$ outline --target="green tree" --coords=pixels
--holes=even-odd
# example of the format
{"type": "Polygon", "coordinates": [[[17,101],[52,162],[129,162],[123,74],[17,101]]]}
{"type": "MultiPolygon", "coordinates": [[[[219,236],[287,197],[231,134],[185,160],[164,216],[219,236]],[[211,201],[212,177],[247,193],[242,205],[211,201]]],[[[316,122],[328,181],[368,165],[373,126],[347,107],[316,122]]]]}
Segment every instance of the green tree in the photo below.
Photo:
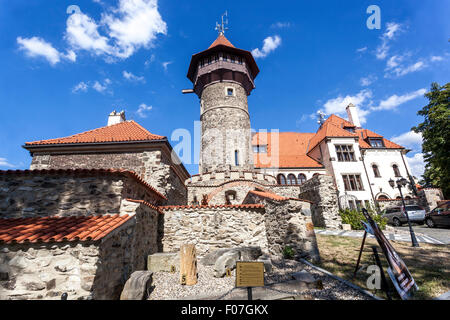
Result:
{"type": "Polygon", "coordinates": [[[447,200],[450,196],[450,82],[441,87],[438,83],[434,82],[431,85],[431,90],[424,95],[430,101],[424,108],[416,113],[424,117],[424,121],[417,126],[412,128],[414,132],[422,134],[423,140],[422,151],[424,155],[425,167],[425,171],[423,176],[426,187],[436,187],[441,188],[447,200]]]}

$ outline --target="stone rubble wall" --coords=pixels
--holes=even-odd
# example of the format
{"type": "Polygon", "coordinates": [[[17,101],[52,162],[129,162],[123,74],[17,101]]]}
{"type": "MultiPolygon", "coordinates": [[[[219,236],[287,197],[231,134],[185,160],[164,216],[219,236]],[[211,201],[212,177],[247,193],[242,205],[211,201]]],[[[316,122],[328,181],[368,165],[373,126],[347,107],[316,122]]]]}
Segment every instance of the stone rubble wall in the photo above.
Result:
{"type": "Polygon", "coordinates": [[[175,170],[172,166],[171,158],[165,154],[159,149],[140,152],[93,153],[63,154],[43,154],[35,153],[30,167],[31,170],[38,169],[122,169],[134,171],[148,183],[164,195],[169,199],[170,204],[184,204],[186,201],[186,190],[184,186],[184,180],[176,174],[175,170]]]}
{"type": "Polygon", "coordinates": [[[146,256],[158,251],[158,212],[146,205],[124,201],[121,207],[121,213],[135,214],[134,218],[128,221],[101,240],[93,242],[32,243],[20,244],[2,244],[0,251],[0,299],[59,299],[63,293],[68,293],[68,300],[79,299],[118,299],[126,281],[135,270],[146,270],[146,256]]]}
{"type": "MultiPolygon", "coordinates": [[[[380,211],[380,212],[388,208],[399,206],[403,206],[402,201],[401,199],[397,200],[392,199],[388,200],[377,200],[377,203],[379,207],[380,211]]],[[[408,205],[423,205],[418,198],[414,198],[410,199],[405,199],[405,204],[408,205]]]]}
{"type": "Polygon", "coordinates": [[[269,254],[280,257],[283,256],[283,250],[288,247],[294,250],[296,258],[303,258],[316,262],[320,260],[319,253],[310,211],[311,204],[305,201],[293,200],[276,201],[253,194],[249,194],[246,199],[246,203],[257,204],[264,204],[265,208],[265,226],[269,250],[269,254]]]}
{"type": "Polygon", "coordinates": [[[439,201],[440,201],[444,200],[444,196],[442,190],[438,188],[422,188],[418,193],[419,200],[419,204],[424,207],[427,211],[427,212],[437,207],[439,201]]]}
{"type": "Polygon", "coordinates": [[[176,209],[164,210],[164,220],[161,227],[163,230],[162,238],[163,252],[177,252],[182,244],[195,244],[198,255],[203,255],[214,250],[222,248],[230,248],[238,246],[259,246],[264,251],[268,250],[267,237],[264,221],[264,209],[238,208],[178,208],[176,209]]]}
{"type": "Polygon", "coordinates": [[[0,218],[7,218],[46,216],[61,216],[107,214],[116,214],[120,212],[121,201],[126,198],[141,199],[151,203],[160,203],[161,201],[155,194],[130,177],[113,174],[89,177],[53,174],[31,175],[0,175],[0,218]]]}
{"type": "Polygon", "coordinates": [[[300,185],[292,186],[277,186],[273,187],[274,192],[282,196],[302,199],[307,200],[312,202],[311,208],[312,216],[312,220],[315,227],[322,227],[332,229],[342,229],[342,221],[339,212],[337,190],[332,176],[326,175],[319,175],[312,178],[300,185]]]}

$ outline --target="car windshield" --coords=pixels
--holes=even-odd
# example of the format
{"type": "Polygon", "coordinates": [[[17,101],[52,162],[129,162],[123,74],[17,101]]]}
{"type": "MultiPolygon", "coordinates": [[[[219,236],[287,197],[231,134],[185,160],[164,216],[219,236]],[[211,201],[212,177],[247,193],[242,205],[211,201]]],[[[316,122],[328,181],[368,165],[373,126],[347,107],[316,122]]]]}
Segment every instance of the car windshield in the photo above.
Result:
{"type": "Polygon", "coordinates": [[[406,209],[409,210],[423,210],[421,207],[417,206],[406,206],[406,209]]]}

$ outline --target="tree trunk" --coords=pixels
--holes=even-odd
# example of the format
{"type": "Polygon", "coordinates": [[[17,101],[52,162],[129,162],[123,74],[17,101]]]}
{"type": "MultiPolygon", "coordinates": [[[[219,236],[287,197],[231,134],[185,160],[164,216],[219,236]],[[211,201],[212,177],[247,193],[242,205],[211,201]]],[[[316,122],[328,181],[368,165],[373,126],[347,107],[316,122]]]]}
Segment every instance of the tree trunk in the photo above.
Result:
{"type": "Polygon", "coordinates": [[[194,244],[186,244],[181,246],[180,251],[180,283],[187,285],[195,285],[197,282],[197,267],[196,250],[194,244]]]}

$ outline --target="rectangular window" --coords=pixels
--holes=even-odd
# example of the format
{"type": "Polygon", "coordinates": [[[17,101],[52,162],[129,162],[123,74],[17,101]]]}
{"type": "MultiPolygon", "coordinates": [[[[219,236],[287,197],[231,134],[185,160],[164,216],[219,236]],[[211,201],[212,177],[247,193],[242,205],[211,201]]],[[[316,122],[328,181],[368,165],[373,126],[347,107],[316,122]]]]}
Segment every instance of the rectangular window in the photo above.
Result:
{"type": "Polygon", "coordinates": [[[362,207],[362,201],[360,200],[356,200],[356,206],[358,211],[361,211],[362,207]]]}
{"type": "Polygon", "coordinates": [[[335,145],[338,161],[343,162],[348,162],[355,161],[355,157],[352,145],[335,145]]]}
{"type": "Polygon", "coordinates": [[[239,166],[239,163],[238,150],[235,150],[235,165],[238,166],[239,166]]]}
{"type": "Polygon", "coordinates": [[[384,147],[383,140],[381,139],[369,139],[370,145],[374,148],[382,148],[384,147]]]}
{"type": "Polygon", "coordinates": [[[371,207],[370,202],[369,200],[365,200],[365,208],[368,209],[371,207]]]}
{"type": "Polygon", "coordinates": [[[345,190],[348,191],[362,191],[364,190],[362,182],[360,175],[342,175],[344,183],[345,190]]]}
{"type": "Polygon", "coordinates": [[[227,95],[229,96],[233,96],[234,94],[234,89],[232,88],[227,88],[227,95]]]}

